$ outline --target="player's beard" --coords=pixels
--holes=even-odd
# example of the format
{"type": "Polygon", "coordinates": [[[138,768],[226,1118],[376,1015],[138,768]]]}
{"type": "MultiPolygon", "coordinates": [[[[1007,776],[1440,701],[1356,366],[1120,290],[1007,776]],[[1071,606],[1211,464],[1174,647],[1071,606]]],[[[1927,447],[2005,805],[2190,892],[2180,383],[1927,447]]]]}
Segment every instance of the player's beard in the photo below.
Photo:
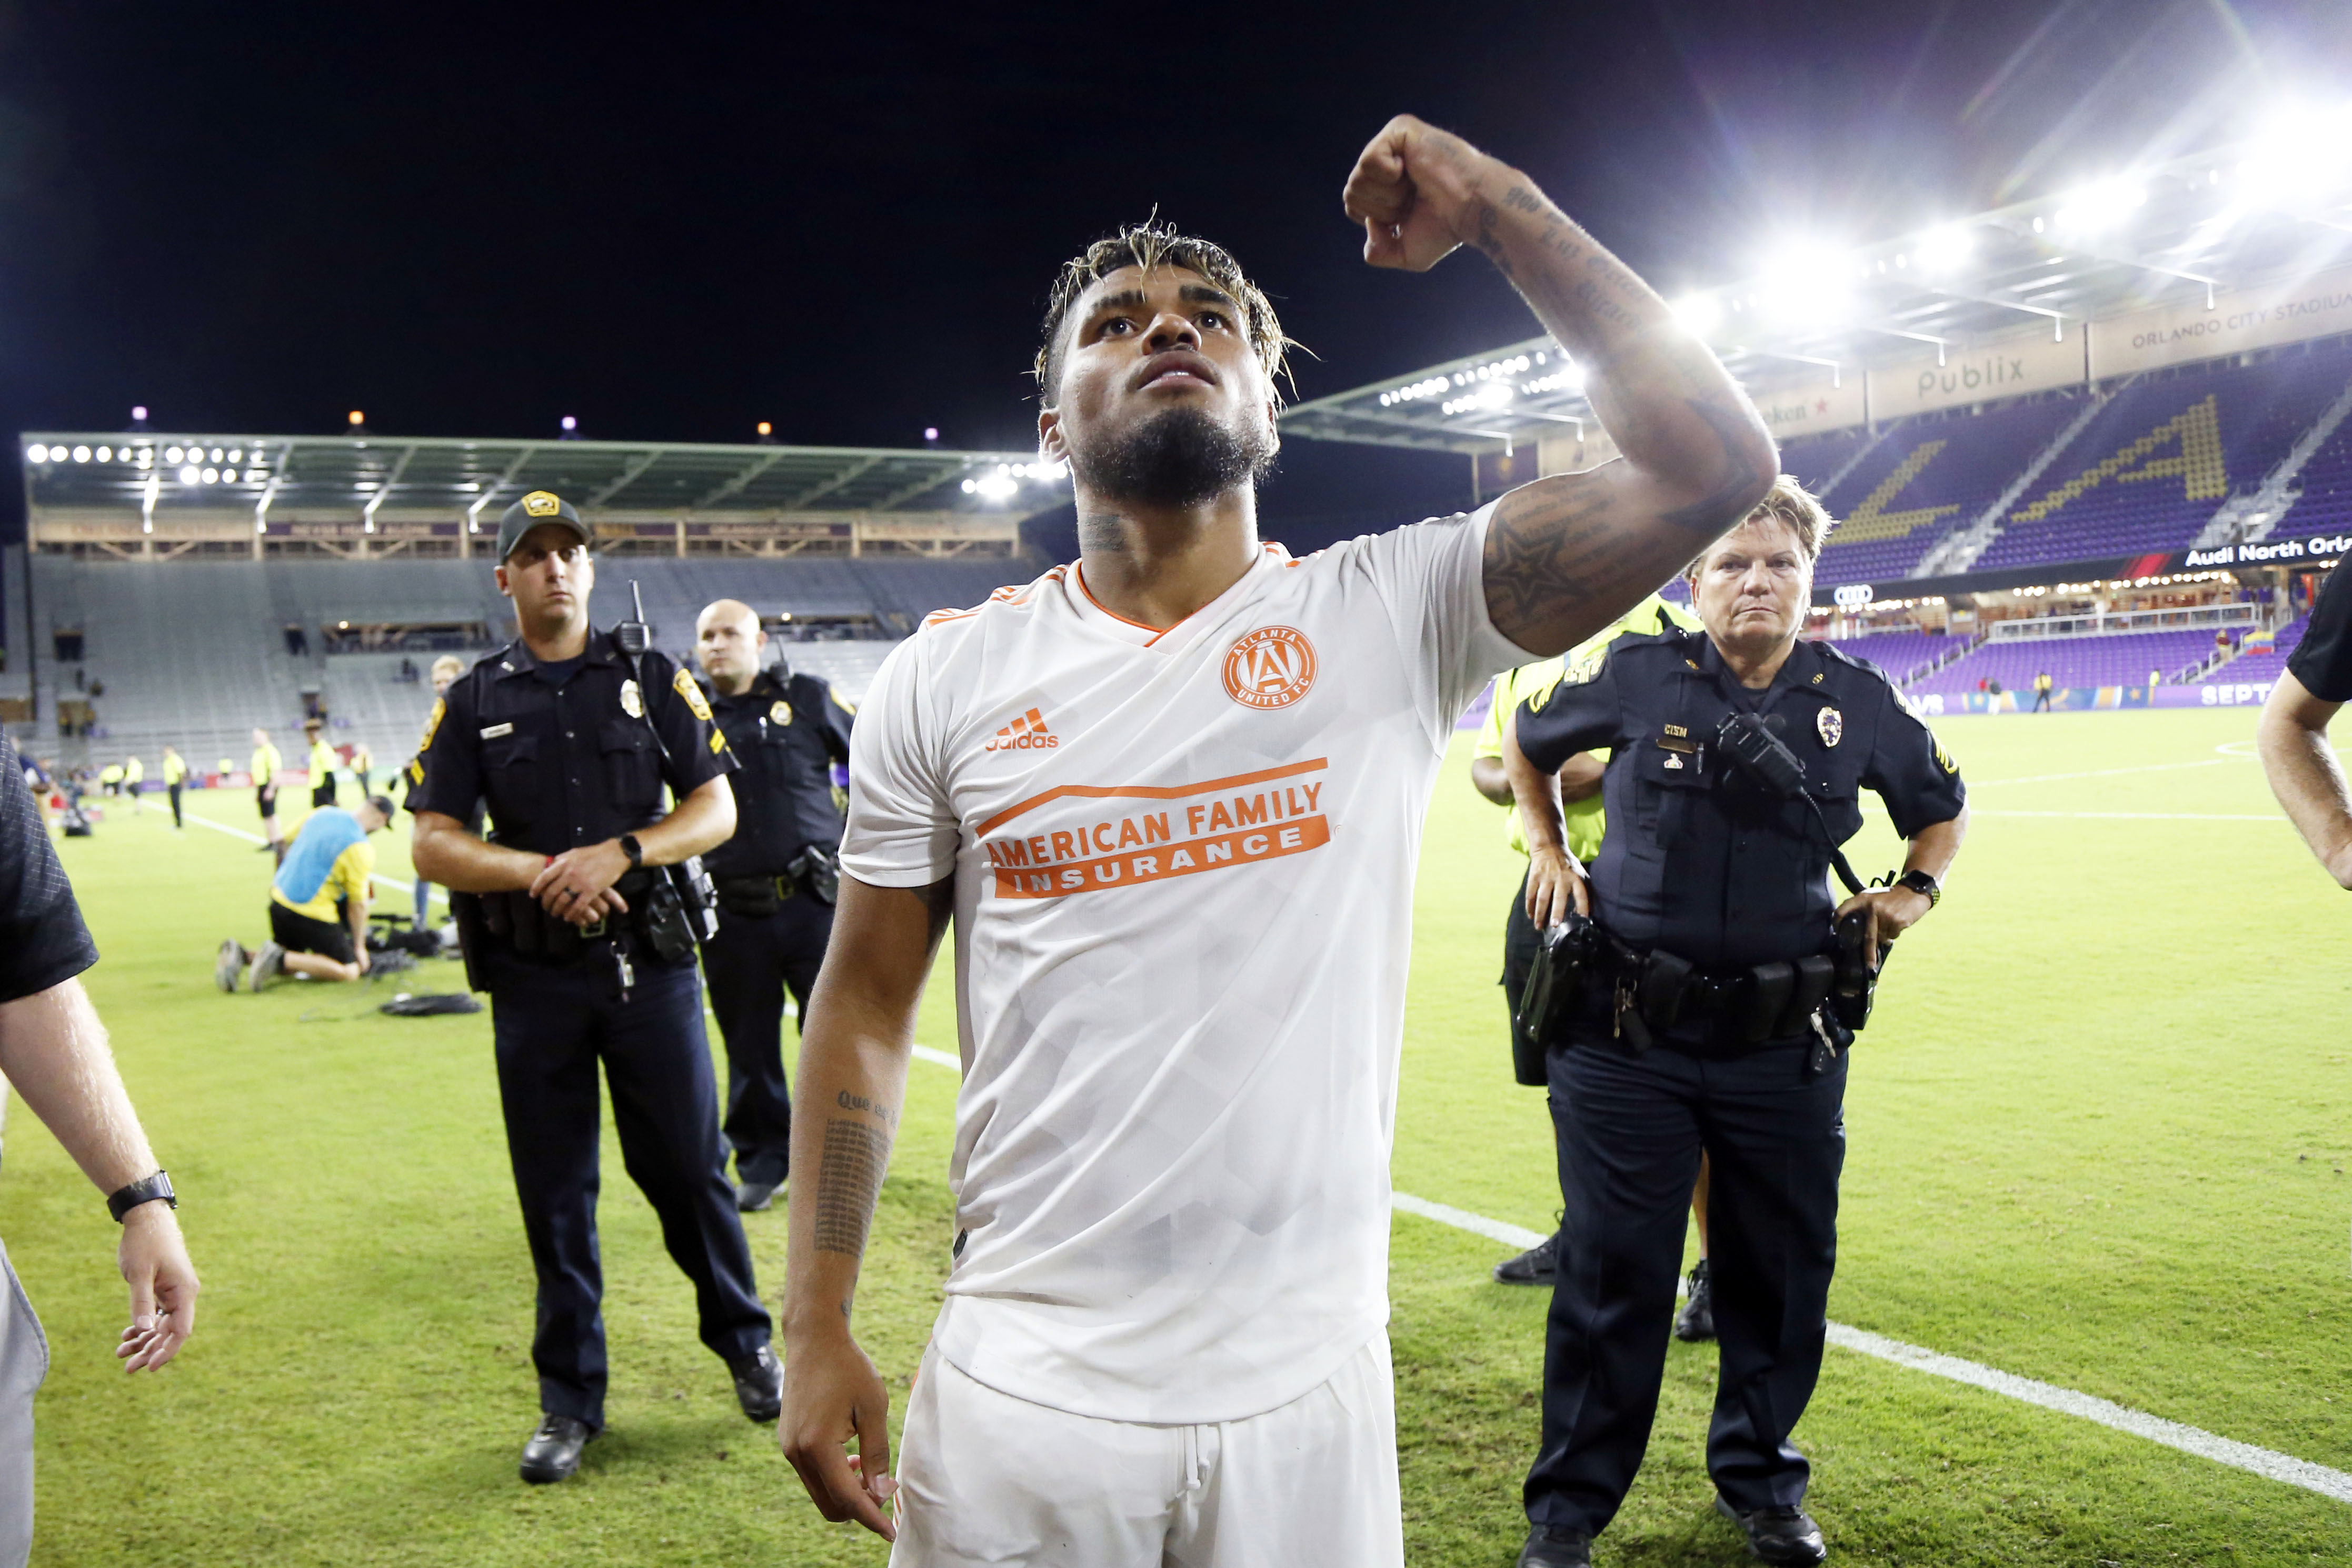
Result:
{"type": "Polygon", "coordinates": [[[1107,500],[1170,507],[1192,507],[1256,480],[1273,467],[1276,448],[1269,432],[1253,424],[1245,433],[1220,423],[1197,408],[1173,408],[1155,414],[1088,451],[1074,446],[1069,456],[1076,477],[1091,492],[1107,500]]]}

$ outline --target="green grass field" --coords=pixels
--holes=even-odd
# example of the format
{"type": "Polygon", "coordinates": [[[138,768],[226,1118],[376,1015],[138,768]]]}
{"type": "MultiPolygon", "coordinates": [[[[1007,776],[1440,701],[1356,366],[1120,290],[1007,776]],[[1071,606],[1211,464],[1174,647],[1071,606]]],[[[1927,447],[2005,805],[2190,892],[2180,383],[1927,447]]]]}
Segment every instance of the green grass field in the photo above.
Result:
{"type": "MultiPolygon", "coordinates": [[[[106,957],[88,978],[152,1137],[186,1198],[182,1218],[205,1283],[196,1336],[173,1367],[125,1381],[110,1355],[125,1308],[100,1200],[21,1107],[8,1124],[0,1231],[48,1328],[56,1363],[39,1402],[40,1564],[880,1563],[878,1542],[816,1519],[772,1441],[735,1411],[723,1368],[694,1341],[690,1297],[609,1143],[603,1219],[614,1371],[609,1430],[570,1484],[527,1490],[513,1469],[534,1416],[530,1272],[509,1183],[485,1017],[400,1020],[373,1011],[393,988],[457,988],[454,964],[361,988],[288,984],[260,998],[214,991],[209,961],[222,936],[261,937],[268,859],[231,836],[115,810],[94,838],[60,846],[106,957]]],[[[1972,783],[1977,821],[1942,908],[1902,944],[1853,1075],[1836,1320],[2340,1469],[2352,1455],[2352,911],[2277,815],[2252,755],[2250,710],[1948,719],[1939,727],[1972,783]]],[[[1817,1465],[1813,1503],[1838,1561],[1928,1564],[2294,1564],[2352,1563],[2352,1506],[1990,1394],[1834,1349],[1799,1437],[1817,1465]]],[[[1456,745],[1431,814],[1422,876],[1394,1171],[1401,1190],[1540,1230],[1555,1203],[1541,1094],[1511,1084],[1496,979],[1501,913],[1518,871],[1456,745]]],[[[1516,1499],[1535,1432],[1544,1296],[1490,1283],[1495,1242],[1400,1215],[1391,1281],[1409,1556],[1416,1565],[1506,1566],[1524,1533],[1516,1499]]],[[[947,1264],[952,1071],[919,1061],[861,1295],[860,1333],[904,1399],[947,1264]]],[[[1745,1563],[1744,1546],[1712,1512],[1701,1458],[1712,1349],[1675,1345],[1651,1458],[1598,1561],[1654,1565],[1745,1563]]],[[[782,1210],[747,1218],[766,1294],[782,1285],[782,1210]]],[[[194,811],[250,831],[249,794],[195,796],[194,811]]],[[[920,1038],[952,1050],[951,998],[935,984],[920,1038]]],[[[1881,819],[1853,855],[1866,873],[1894,854],[1881,819]]]]}

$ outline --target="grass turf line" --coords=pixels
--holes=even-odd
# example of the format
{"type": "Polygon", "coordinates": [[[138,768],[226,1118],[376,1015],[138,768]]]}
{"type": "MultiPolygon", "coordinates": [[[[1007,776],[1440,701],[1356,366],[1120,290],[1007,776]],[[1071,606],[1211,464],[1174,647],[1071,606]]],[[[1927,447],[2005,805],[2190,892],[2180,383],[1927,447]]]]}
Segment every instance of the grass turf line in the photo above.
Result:
{"type": "MultiPolygon", "coordinates": [[[[690,1298],[608,1142],[604,1220],[614,1425],[572,1484],[525,1490],[511,1467],[536,1410],[528,1357],[530,1282],[501,1145],[485,1018],[386,1020],[370,1010],[391,989],[455,988],[454,965],[353,988],[289,985],[259,998],[211,992],[208,961],[221,936],[259,936],[268,859],[233,839],[116,812],[95,839],[61,845],[108,956],[89,978],[151,1132],[191,1198],[184,1218],[207,1284],[195,1342],[163,1376],[123,1379],[108,1354],[124,1309],[101,1207],[43,1130],[19,1111],[0,1188],[0,1224],[57,1347],[40,1408],[41,1563],[880,1563],[878,1544],[815,1520],[771,1440],[734,1411],[722,1367],[694,1341],[690,1298]]],[[[1948,901],[1899,954],[1854,1069],[1840,1283],[1831,1309],[1840,1320],[2340,1468],[2347,1463],[2346,1117],[2346,941],[2336,897],[2284,826],[1995,819],[1979,823],[1948,901]]],[[[2345,1507],[2052,1414],[1834,1351],[1799,1438],[1815,1458],[1817,1505],[1841,1558],[1895,1563],[2304,1563],[2352,1559],[2345,1507]]],[[[1400,1187],[1539,1230],[1555,1203],[1540,1094],[1510,1086],[1495,986],[1500,909],[1517,872],[1456,747],[1428,822],[1399,1125],[1400,1187]]],[[[1485,1280],[1502,1247],[1409,1218],[1398,1220],[1392,1284],[1410,1560],[1417,1564],[1507,1564],[1521,1535],[1516,1492],[1533,1439],[1543,1297],[1485,1280]]],[[[903,1400],[946,1263],[951,1076],[918,1068],[861,1293],[860,1332],[903,1400]]],[[[1969,774],[1990,779],[2205,759],[2252,733],[2251,713],[1953,719],[1939,727],[1969,774]]],[[[1650,1458],[1601,1560],[1639,1563],[1745,1562],[1735,1536],[1708,1514],[1701,1452],[1712,1353],[1676,1347],[1650,1458]]],[[[2260,813],[2272,810],[2253,762],[1982,789],[1988,809],[2260,813]]],[[[782,1214],[748,1217],[764,1291],[781,1284],[782,1214]]],[[[194,808],[251,830],[250,794],[194,795],[194,808]]],[[[921,1040],[954,1049],[943,982],[928,1000],[921,1040]]],[[[1877,823],[1861,866],[1894,852],[1877,823]]],[[[404,877],[404,851],[387,844],[381,869],[404,877]]]]}

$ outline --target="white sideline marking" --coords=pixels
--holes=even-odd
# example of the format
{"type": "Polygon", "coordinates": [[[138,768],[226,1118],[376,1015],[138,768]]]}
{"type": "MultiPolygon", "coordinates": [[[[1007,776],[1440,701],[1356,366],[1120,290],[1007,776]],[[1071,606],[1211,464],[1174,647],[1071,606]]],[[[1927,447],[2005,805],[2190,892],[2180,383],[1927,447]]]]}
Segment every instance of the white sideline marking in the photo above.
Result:
{"type": "Polygon", "coordinates": [[[1393,1208],[1487,1238],[1527,1251],[1546,1239],[1540,1233],[1396,1190],[1391,1199],[1393,1208]]]}
{"type": "MultiPolygon", "coordinates": [[[[257,845],[268,843],[266,837],[212,821],[195,812],[184,812],[185,820],[257,845]]],[[[414,893],[413,882],[388,877],[381,873],[371,873],[371,880],[401,891],[414,893]]],[[[168,806],[159,807],[149,804],[142,797],[132,801],[139,811],[168,816],[168,806]]]]}
{"type": "MultiPolygon", "coordinates": [[[[1845,1349],[2082,1419],[2221,1464],[2346,1502],[2352,1502],[2352,1474],[2231,1439],[2085,1395],[1832,1322],[1826,1326],[1828,1342],[1845,1349]]],[[[1393,1208],[1524,1250],[1545,1239],[1540,1233],[1397,1190],[1391,1199],[1393,1208]]],[[[2175,820],[2276,821],[2261,817],[2197,818],[2188,814],[1989,812],[1978,814],[2020,816],[2147,816],[2175,820]]],[[[959,1056],[917,1044],[912,1055],[927,1063],[960,1071],[959,1056]]],[[[267,841],[260,836],[194,816],[201,824],[256,844],[267,841]]],[[[413,884],[386,877],[375,879],[405,891],[413,884]]]]}
{"type": "Polygon", "coordinates": [[[2123,1406],[2105,1399],[2004,1372],[1832,1322],[1828,1326],[1828,1341],[1842,1347],[2080,1418],[2228,1466],[2352,1503],[2352,1474],[2228,1438],[2123,1406]]]}

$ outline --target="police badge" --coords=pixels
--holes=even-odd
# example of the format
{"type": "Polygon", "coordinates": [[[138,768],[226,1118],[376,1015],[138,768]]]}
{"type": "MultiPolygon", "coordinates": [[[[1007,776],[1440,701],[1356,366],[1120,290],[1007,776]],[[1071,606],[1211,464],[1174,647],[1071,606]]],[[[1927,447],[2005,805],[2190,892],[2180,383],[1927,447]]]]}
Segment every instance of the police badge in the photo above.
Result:
{"type": "Polygon", "coordinates": [[[779,699],[772,704],[769,715],[771,721],[779,727],[789,726],[793,721],[793,711],[788,701],[779,699]]]}
{"type": "Polygon", "coordinates": [[[631,718],[641,718],[644,715],[645,709],[639,686],[634,679],[625,679],[620,689],[619,698],[621,706],[631,718]]]}
{"type": "Polygon", "coordinates": [[[1843,718],[1839,709],[1825,706],[1817,712],[1817,729],[1823,745],[1833,748],[1839,744],[1843,734],[1843,718]]]}

